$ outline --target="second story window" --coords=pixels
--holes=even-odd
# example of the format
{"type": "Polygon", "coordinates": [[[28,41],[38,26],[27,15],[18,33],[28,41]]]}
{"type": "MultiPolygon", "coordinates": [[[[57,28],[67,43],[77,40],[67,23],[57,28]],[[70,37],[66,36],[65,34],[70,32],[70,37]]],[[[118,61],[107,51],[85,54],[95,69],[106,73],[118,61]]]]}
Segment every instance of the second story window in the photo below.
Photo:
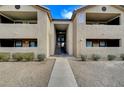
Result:
{"type": "Polygon", "coordinates": [[[86,13],[86,24],[89,25],[120,25],[120,14],[118,13],[86,13]]]}

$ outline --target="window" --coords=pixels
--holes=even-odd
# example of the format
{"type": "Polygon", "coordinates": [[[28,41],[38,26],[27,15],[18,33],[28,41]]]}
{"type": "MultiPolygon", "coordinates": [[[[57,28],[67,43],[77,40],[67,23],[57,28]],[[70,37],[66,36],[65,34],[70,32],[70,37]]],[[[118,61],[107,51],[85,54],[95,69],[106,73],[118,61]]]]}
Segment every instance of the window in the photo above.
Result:
{"type": "Polygon", "coordinates": [[[34,41],[30,41],[29,43],[29,47],[37,47],[37,41],[35,39],[34,41]]]}
{"type": "Polygon", "coordinates": [[[88,47],[92,47],[92,41],[89,41],[89,39],[86,43],[87,48],[88,47]]]}
{"type": "Polygon", "coordinates": [[[105,47],[106,45],[105,41],[100,41],[100,45],[98,46],[102,47],[105,47]]]}
{"type": "Polygon", "coordinates": [[[23,47],[29,47],[29,40],[23,40],[23,47]]]}
{"type": "Polygon", "coordinates": [[[60,39],[58,36],[58,41],[59,43],[60,39]]]}
{"type": "Polygon", "coordinates": [[[99,47],[99,40],[94,40],[92,41],[93,43],[92,42],[93,47],[99,47]]]}
{"type": "Polygon", "coordinates": [[[119,41],[121,40],[115,39],[111,40],[107,40],[106,42],[108,47],[119,47],[120,46],[119,41]]]}
{"type": "Polygon", "coordinates": [[[0,39],[0,47],[37,47],[37,39],[0,39]]]}
{"type": "Polygon", "coordinates": [[[61,40],[62,41],[64,42],[64,37],[62,37],[61,40]]]}
{"type": "Polygon", "coordinates": [[[8,39],[2,39],[0,40],[1,46],[2,47],[14,47],[14,40],[8,39]]]}
{"type": "Polygon", "coordinates": [[[120,39],[86,39],[86,46],[89,47],[120,47],[120,41],[119,43],[120,39]]]}
{"type": "Polygon", "coordinates": [[[22,47],[22,41],[21,40],[19,41],[15,41],[15,47],[22,47]]]}

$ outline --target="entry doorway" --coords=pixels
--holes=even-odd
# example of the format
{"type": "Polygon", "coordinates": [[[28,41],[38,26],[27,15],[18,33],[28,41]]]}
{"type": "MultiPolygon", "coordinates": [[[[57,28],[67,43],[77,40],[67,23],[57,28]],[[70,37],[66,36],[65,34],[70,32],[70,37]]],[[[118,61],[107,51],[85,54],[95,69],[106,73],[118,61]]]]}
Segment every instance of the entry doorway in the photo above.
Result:
{"type": "Polygon", "coordinates": [[[58,55],[66,54],[67,53],[66,48],[66,31],[62,31],[58,30],[56,32],[56,43],[55,54],[58,55]]]}

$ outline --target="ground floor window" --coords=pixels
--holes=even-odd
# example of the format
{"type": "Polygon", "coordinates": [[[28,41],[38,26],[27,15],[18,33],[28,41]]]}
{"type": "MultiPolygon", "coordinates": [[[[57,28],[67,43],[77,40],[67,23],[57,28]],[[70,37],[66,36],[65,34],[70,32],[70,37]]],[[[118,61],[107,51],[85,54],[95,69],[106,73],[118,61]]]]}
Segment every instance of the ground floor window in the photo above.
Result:
{"type": "Polygon", "coordinates": [[[14,47],[14,41],[10,39],[1,39],[0,42],[0,46],[3,47],[14,47]]]}
{"type": "Polygon", "coordinates": [[[120,39],[86,39],[86,47],[120,47],[120,39]]]}
{"type": "Polygon", "coordinates": [[[20,40],[15,40],[15,47],[22,47],[22,41],[20,40]]]}
{"type": "Polygon", "coordinates": [[[0,47],[37,47],[37,39],[0,39],[0,47]]]}
{"type": "Polygon", "coordinates": [[[88,47],[92,47],[92,41],[88,40],[87,39],[86,46],[88,47]]]}
{"type": "Polygon", "coordinates": [[[101,40],[99,43],[99,46],[102,47],[106,47],[106,43],[105,40],[101,40]]]}
{"type": "Polygon", "coordinates": [[[35,40],[31,40],[29,43],[29,47],[37,47],[37,41],[35,40]]]}

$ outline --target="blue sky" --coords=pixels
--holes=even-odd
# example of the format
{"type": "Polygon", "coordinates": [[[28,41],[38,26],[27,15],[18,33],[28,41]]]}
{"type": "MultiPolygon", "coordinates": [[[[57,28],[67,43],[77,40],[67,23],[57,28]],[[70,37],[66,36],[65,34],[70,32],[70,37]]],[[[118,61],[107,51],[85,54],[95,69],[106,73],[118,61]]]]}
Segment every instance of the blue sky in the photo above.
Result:
{"type": "Polygon", "coordinates": [[[72,12],[76,9],[82,6],[80,5],[45,5],[45,7],[49,8],[50,11],[53,19],[70,19],[72,15],[72,12]]]}

